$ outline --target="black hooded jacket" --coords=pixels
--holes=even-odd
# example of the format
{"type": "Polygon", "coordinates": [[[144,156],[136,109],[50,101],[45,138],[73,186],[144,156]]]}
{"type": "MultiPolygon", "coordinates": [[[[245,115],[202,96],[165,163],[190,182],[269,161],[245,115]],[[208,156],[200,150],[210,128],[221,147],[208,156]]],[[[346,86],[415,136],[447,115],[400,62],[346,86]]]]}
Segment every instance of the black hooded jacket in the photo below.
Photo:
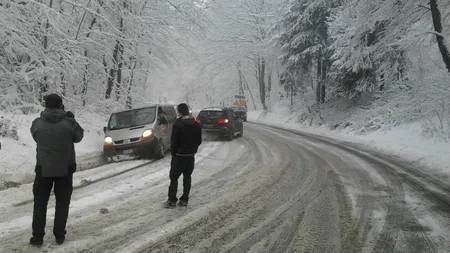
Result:
{"type": "Polygon", "coordinates": [[[77,143],[82,140],[84,132],[83,128],[72,118],[67,117],[65,112],[60,109],[47,109],[42,112],[40,117],[34,120],[30,130],[33,137],[37,144],[37,166],[42,167],[42,175],[45,177],[60,177],[67,176],[69,173],[68,165],[70,164],[73,152],[73,143],[77,143]]]}
{"type": "Polygon", "coordinates": [[[171,138],[171,156],[194,156],[197,152],[199,147],[202,142],[202,131],[200,125],[196,122],[194,118],[190,116],[185,116],[177,119],[173,127],[171,138]]]}

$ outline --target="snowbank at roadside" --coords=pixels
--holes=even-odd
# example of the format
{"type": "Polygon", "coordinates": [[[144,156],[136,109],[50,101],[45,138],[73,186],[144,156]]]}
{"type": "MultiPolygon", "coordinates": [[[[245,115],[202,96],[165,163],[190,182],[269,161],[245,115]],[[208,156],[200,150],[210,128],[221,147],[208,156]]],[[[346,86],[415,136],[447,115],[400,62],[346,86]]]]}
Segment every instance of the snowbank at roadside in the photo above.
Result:
{"type": "Polygon", "coordinates": [[[407,160],[419,166],[423,166],[430,170],[430,172],[446,178],[450,178],[450,143],[436,140],[423,138],[422,133],[421,123],[417,122],[406,124],[402,124],[387,130],[379,130],[360,135],[349,129],[337,130],[331,130],[325,126],[317,127],[311,127],[298,123],[298,115],[290,112],[288,108],[285,109],[279,108],[276,112],[268,112],[254,111],[248,112],[248,120],[251,122],[261,123],[318,134],[341,140],[360,143],[407,160]]]}
{"type": "MultiPolygon", "coordinates": [[[[36,152],[36,145],[30,133],[31,122],[40,115],[36,114],[26,115],[11,114],[0,111],[0,117],[11,124],[10,128],[17,130],[17,140],[8,135],[4,137],[0,135],[1,148],[0,153],[0,190],[22,184],[32,182],[34,178],[34,168],[36,152]]],[[[76,152],[78,158],[86,157],[101,152],[102,148],[103,131],[102,128],[106,124],[107,118],[90,112],[80,112],[75,114],[77,120],[85,130],[83,142],[75,145],[76,152]]]]}

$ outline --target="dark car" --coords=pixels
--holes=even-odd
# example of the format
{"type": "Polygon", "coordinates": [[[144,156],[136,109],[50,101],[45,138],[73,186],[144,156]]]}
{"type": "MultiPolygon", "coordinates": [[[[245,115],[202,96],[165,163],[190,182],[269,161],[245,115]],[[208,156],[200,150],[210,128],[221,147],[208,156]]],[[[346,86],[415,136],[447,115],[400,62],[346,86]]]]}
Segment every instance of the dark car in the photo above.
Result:
{"type": "Polygon", "coordinates": [[[247,121],[247,109],[244,107],[230,107],[230,109],[231,109],[235,112],[236,116],[240,118],[245,122],[247,121]]]}
{"type": "Polygon", "coordinates": [[[235,135],[239,137],[243,136],[243,124],[242,119],[238,118],[233,109],[227,108],[206,108],[201,110],[197,117],[197,122],[201,124],[203,132],[207,133],[218,134],[218,135],[226,138],[231,141],[235,135]]]}

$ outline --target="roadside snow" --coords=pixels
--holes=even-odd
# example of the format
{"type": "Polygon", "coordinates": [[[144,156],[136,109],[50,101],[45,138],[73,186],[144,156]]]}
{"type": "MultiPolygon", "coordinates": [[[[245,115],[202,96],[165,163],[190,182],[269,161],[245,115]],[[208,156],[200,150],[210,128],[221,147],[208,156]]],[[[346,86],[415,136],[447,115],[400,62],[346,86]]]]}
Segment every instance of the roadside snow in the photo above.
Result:
{"type": "MultiPolygon", "coordinates": [[[[136,196],[136,191],[146,191],[152,184],[169,177],[168,163],[169,165],[169,156],[166,159],[160,160],[151,165],[143,166],[140,173],[134,171],[124,177],[123,181],[114,181],[114,184],[106,182],[96,185],[93,190],[87,192],[79,191],[72,196],[70,213],[73,217],[90,209],[98,209],[106,204],[112,204],[114,199],[126,198],[129,196],[136,196]]],[[[135,160],[124,163],[113,163],[88,171],[84,171],[75,174],[74,183],[75,187],[82,185],[84,180],[92,181],[112,175],[146,163],[146,160],[135,160]]],[[[0,223],[1,230],[0,233],[0,238],[2,238],[23,230],[28,227],[32,220],[32,214],[27,215],[13,219],[0,223]]],[[[220,158],[225,159],[221,154],[226,155],[229,149],[228,145],[222,146],[220,142],[205,143],[196,157],[196,162],[200,163],[214,154],[220,158]],[[219,148],[223,149],[217,152],[219,148]]],[[[7,193],[0,192],[0,196],[7,198],[14,197],[15,201],[24,201],[30,195],[31,189],[31,185],[20,186],[20,190],[12,189],[7,193]],[[10,194],[15,190],[16,194],[10,194]],[[21,194],[19,199],[17,194],[21,194]]],[[[54,207],[48,207],[47,216],[51,223],[54,218],[54,207]]],[[[215,170],[210,170],[198,176],[195,180],[207,177],[216,172],[215,170]]],[[[7,210],[14,201],[10,200],[0,205],[0,210],[7,210]]],[[[116,225],[121,226],[121,224],[116,225]]]]}
{"type": "Polygon", "coordinates": [[[450,143],[422,138],[422,132],[421,123],[417,122],[408,124],[403,124],[388,130],[379,130],[362,135],[358,135],[354,131],[348,130],[331,130],[325,126],[317,127],[311,127],[298,123],[298,115],[290,112],[288,108],[277,108],[277,112],[270,112],[252,111],[248,112],[248,120],[251,122],[262,123],[270,125],[288,128],[321,135],[341,140],[359,143],[405,159],[415,164],[431,169],[430,171],[437,174],[442,177],[450,178],[450,143]]]}
{"type": "MultiPolygon", "coordinates": [[[[0,154],[0,190],[13,186],[17,186],[24,183],[31,183],[34,177],[35,151],[36,146],[34,141],[31,136],[29,129],[33,120],[39,116],[39,114],[24,115],[12,114],[0,111],[0,116],[7,120],[11,121],[17,129],[18,140],[8,137],[4,137],[0,136],[1,147],[0,154]]],[[[77,157],[89,156],[94,153],[98,154],[102,149],[102,142],[103,132],[102,128],[105,124],[107,118],[92,113],[84,112],[76,115],[76,119],[85,130],[83,141],[75,146],[77,157]]]]}

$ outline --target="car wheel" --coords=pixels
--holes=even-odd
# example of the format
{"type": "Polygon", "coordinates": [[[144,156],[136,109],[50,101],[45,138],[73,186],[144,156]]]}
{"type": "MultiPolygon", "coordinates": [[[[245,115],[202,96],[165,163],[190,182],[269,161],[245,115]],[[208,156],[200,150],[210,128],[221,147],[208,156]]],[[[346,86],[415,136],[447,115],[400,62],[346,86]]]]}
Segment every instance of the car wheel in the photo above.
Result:
{"type": "Polygon", "coordinates": [[[163,144],[162,141],[159,141],[158,145],[155,151],[154,157],[157,159],[163,159],[165,155],[165,149],[163,144]]]}
{"type": "Polygon", "coordinates": [[[243,127],[241,131],[239,134],[237,134],[238,137],[242,137],[244,132],[244,131],[243,127]]]}
{"type": "Polygon", "coordinates": [[[228,132],[227,140],[230,141],[234,140],[233,139],[234,132],[233,129],[230,129],[228,132]]]}

